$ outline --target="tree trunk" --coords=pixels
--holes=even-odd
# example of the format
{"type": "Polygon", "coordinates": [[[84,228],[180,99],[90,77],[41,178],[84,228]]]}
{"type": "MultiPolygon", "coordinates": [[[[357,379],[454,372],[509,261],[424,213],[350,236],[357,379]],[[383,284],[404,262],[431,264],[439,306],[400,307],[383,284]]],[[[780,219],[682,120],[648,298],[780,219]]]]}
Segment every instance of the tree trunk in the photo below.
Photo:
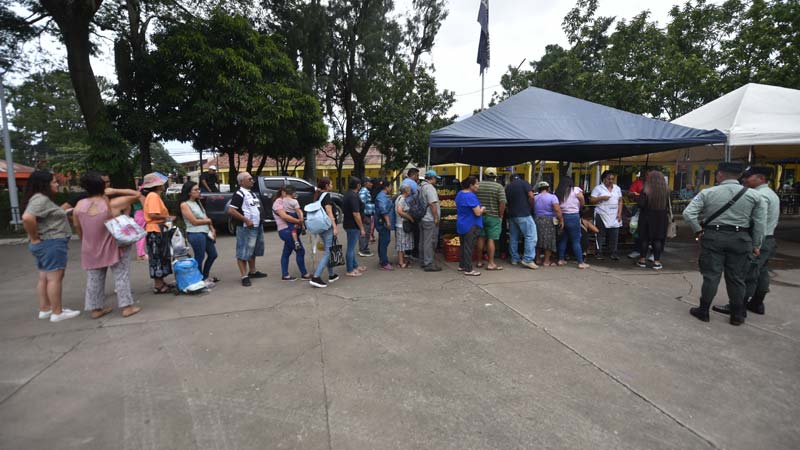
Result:
{"type": "Polygon", "coordinates": [[[238,170],[236,166],[235,152],[232,150],[228,150],[227,152],[229,160],[229,172],[228,170],[230,192],[235,192],[237,183],[238,170]]]}
{"type": "Polygon", "coordinates": [[[266,157],[262,157],[259,163],[255,176],[258,177],[262,175],[267,159],[266,157]]]}
{"type": "Polygon", "coordinates": [[[152,141],[152,136],[149,133],[140,135],[139,140],[140,164],[142,176],[152,172],[152,165],[151,150],[150,146],[152,141]]]}
{"type": "Polygon", "coordinates": [[[304,170],[304,178],[312,184],[316,186],[317,180],[317,163],[316,159],[317,149],[310,149],[305,157],[304,170]]]}
{"type": "Polygon", "coordinates": [[[247,151],[247,159],[246,172],[252,174],[253,163],[254,155],[255,151],[253,147],[249,147],[247,151]]]}

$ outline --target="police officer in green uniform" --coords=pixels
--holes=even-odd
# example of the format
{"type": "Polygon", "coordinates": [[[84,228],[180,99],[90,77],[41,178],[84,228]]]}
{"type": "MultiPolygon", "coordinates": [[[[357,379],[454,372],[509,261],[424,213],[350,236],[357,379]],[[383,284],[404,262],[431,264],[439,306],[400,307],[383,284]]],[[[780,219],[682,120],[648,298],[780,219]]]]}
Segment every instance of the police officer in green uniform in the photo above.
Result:
{"type": "MultiPolygon", "coordinates": [[[[768,182],[772,172],[772,168],[764,166],[755,166],[748,169],[743,176],[744,184],[754,190],[761,195],[766,209],[766,220],[765,237],[760,250],[760,254],[748,268],[746,278],[746,291],[745,298],[747,310],[759,314],[765,314],[765,309],[763,303],[766,295],[769,291],[769,284],[768,261],[774,254],[776,250],[776,244],[774,236],[774,232],[778,224],[780,212],[780,198],[770,187],[768,182]]],[[[726,305],[712,306],[712,310],[725,314],[730,314],[730,306],[726,305]]]]}
{"type": "Polygon", "coordinates": [[[690,308],[690,313],[698,319],[705,322],[709,321],[709,309],[716,294],[722,273],[724,272],[731,313],[729,322],[733,325],[741,325],[744,321],[745,276],[748,266],[760,253],[765,229],[766,211],[760,195],[754,190],[746,189],[736,201],[715,218],[710,217],[730,203],[743,188],[737,181],[744,167],[739,163],[720,163],[715,175],[718,185],[701,191],[684,210],[683,217],[701,241],[701,250],[699,265],[703,280],[699,308],[690,308]]]}

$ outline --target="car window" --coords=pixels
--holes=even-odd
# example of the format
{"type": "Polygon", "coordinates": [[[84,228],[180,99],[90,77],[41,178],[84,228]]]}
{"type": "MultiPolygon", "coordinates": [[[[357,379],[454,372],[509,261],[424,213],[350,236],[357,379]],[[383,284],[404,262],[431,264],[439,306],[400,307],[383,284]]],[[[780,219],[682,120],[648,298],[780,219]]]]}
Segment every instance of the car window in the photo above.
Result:
{"type": "Polygon", "coordinates": [[[266,188],[272,190],[276,190],[284,186],[284,180],[282,179],[266,179],[264,182],[266,186],[266,188]]]}
{"type": "Polygon", "coordinates": [[[308,183],[302,181],[296,180],[289,180],[289,184],[295,187],[298,192],[309,192],[313,193],[314,191],[314,187],[308,183]]]}

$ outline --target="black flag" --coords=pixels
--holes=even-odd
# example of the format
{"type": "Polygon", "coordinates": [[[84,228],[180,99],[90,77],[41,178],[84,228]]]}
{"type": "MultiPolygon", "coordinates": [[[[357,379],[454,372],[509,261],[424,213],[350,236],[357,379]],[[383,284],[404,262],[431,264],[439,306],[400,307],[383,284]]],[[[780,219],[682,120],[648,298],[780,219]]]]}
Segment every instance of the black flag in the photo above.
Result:
{"type": "Polygon", "coordinates": [[[489,0],[481,0],[477,20],[481,27],[481,30],[479,46],[477,58],[477,62],[480,66],[481,75],[490,64],[489,30],[489,0]]]}

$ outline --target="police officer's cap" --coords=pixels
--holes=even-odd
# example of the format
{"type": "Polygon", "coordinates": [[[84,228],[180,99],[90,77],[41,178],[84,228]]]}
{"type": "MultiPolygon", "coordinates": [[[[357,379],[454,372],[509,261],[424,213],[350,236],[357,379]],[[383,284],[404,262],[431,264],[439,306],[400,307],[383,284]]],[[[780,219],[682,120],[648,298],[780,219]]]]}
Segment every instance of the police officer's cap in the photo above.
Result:
{"type": "Polygon", "coordinates": [[[752,166],[745,171],[744,176],[747,177],[754,175],[762,175],[767,178],[771,176],[773,172],[773,168],[766,166],[752,166]]]}
{"type": "Polygon", "coordinates": [[[717,171],[738,175],[741,174],[744,169],[743,165],[741,163],[731,162],[722,162],[718,164],[717,171]]]}

